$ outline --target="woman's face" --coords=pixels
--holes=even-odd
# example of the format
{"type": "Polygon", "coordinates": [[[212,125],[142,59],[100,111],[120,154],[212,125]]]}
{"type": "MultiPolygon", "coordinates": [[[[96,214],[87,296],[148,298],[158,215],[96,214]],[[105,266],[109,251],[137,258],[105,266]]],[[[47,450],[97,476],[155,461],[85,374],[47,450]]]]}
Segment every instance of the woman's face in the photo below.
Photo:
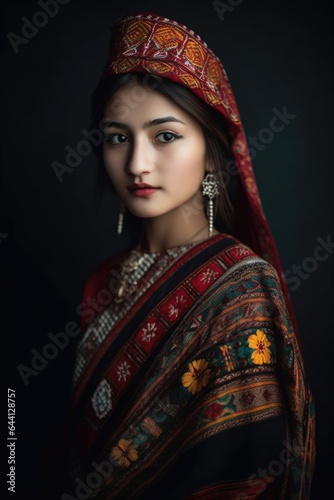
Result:
{"type": "Polygon", "coordinates": [[[136,84],[118,90],[107,102],[104,115],[104,131],[105,139],[103,152],[105,167],[120,197],[131,212],[138,217],[147,218],[158,217],[181,208],[197,198],[205,172],[205,142],[202,130],[198,122],[169,99],[155,91],[136,84]]]}

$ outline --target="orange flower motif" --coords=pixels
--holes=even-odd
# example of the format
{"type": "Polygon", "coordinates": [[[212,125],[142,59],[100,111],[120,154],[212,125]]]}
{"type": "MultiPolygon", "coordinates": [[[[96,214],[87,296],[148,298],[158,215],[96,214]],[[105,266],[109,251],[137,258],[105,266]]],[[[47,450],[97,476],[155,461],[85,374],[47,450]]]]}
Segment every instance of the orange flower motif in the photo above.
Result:
{"type": "Polygon", "coordinates": [[[121,467],[127,467],[138,458],[138,453],[133,444],[129,441],[125,439],[120,439],[117,445],[113,447],[111,451],[111,458],[118,463],[121,467]]]}
{"type": "Polygon", "coordinates": [[[183,386],[189,390],[192,394],[196,394],[202,390],[208,383],[210,375],[210,369],[207,368],[208,364],[204,359],[200,359],[192,362],[188,364],[189,371],[185,373],[182,377],[182,382],[183,386]]]}
{"type": "Polygon", "coordinates": [[[261,365],[265,363],[269,363],[271,359],[271,352],[269,348],[271,344],[267,337],[263,331],[259,329],[257,329],[255,334],[251,335],[248,339],[248,344],[250,348],[254,350],[252,354],[251,353],[251,358],[254,364],[259,364],[261,365]]]}

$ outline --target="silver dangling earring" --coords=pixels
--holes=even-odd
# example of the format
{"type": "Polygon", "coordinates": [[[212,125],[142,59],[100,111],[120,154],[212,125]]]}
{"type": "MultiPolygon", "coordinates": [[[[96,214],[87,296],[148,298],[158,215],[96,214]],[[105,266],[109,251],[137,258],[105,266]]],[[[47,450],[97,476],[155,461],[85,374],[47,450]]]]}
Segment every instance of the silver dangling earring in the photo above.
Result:
{"type": "Polygon", "coordinates": [[[207,209],[207,215],[209,223],[209,237],[213,230],[213,200],[219,193],[219,184],[214,175],[212,174],[207,174],[205,178],[203,179],[202,184],[202,194],[209,198],[207,209]]]}
{"type": "Polygon", "coordinates": [[[122,233],[124,217],[125,210],[125,206],[122,200],[120,200],[119,214],[118,218],[118,222],[117,231],[118,235],[121,235],[122,233]]]}

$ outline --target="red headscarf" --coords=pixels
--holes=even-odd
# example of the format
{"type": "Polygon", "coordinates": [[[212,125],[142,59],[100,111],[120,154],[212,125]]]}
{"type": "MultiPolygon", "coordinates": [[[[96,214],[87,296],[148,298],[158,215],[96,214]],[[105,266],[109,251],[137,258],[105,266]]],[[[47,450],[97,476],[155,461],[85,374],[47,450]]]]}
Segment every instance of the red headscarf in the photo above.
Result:
{"type": "Polygon", "coordinates": [[[255,179],[248,147],[235,99],[225,71],[220,61],[201,38],[184,25],[152,13],[140,13],[119,18],[113,25],[111,45],[111,52],[106,71],[105,76],[137,72],[143,72],[160,76],[187,87],[207,104],[220,112],[223,116],[227,124],[233,156],[238,174],[240,178],[242,191],[236,211],[236,218],[233,235],[274,266],[278,273],[292,320],[295,324],[294,313],[275,244],[267,221],[263,211],[255,179]]]}

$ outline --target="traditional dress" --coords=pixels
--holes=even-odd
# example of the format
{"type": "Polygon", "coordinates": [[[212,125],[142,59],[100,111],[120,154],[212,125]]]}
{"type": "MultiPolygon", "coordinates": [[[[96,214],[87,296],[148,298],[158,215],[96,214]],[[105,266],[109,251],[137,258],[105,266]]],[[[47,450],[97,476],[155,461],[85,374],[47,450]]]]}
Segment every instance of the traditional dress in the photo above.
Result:
{"type": "Polygon", "coordinates": [[[72,498],[81,498],[112,499],[308,499],[314,464],[314,414],[312,397],[306,381],[292,310],[275,247],[261,208],[245,138],[231,90],[221,64],[198,36],[184,26],[152,14],[138,14],[118,20],[114,28],[112,52],[105,75],[133,72],[153,73],[183,84],[223,114],[229,127],[234,157],[243,186],[233,236],[223,233],[199,242],[182,245],[157,253],[150,253],[137,249],[112,257],[90,276],[85,286],[82,307],[83,333],[78,345],[73,387],[73,405],[70,425],[71,453],[72,498]]]}

